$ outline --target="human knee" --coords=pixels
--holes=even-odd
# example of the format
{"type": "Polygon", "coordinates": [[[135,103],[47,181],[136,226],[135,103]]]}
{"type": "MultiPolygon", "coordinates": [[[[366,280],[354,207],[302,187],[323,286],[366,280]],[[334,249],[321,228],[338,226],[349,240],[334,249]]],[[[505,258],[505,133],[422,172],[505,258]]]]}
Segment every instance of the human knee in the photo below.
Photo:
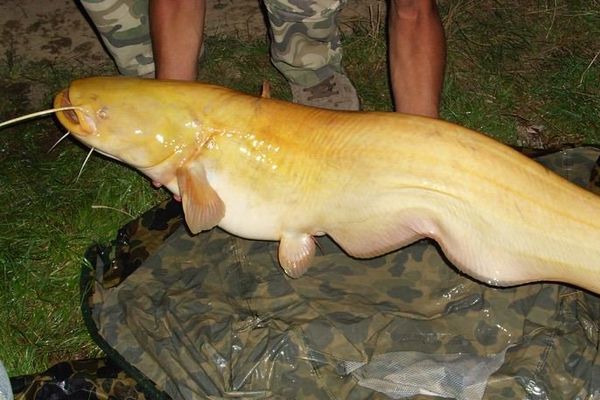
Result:
{"type": "Polygon", "coordinates": [[[390,13],[395,17],[403,19],[415,19],[422,16],[430,15],[433,13],[437,12],[436,0],[391,0],[390,13]]]}

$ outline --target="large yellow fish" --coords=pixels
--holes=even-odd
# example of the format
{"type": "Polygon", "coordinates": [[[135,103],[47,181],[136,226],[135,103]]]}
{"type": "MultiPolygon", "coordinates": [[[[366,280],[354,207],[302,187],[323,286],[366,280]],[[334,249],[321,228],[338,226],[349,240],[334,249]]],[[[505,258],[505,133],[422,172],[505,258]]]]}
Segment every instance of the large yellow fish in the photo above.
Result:
{"type": "Polygon", "coordinates": [[[316,247],[312,236],[328,234],[352,257],[366,258],[384,254],[424,237],[436,239],[449,259],[461,270],[489,284],[506,285],[542,280],[567,282],[600,294],[600,198],[560,177],[508,147],[481,134],[444,121],[392,113],[331,111],[246,95],[225,88],[197,83],[102,77],[75,81],[55,98],[55,107],[74,106],[75,110],[57,112],[59,121],[80,141],[135,168],[181,197],[187,226],[195,233],[219,226],[230,233],[252,239],[279,241],[279,260],[287,275],[297,278],[308,269],[316,247]]]}

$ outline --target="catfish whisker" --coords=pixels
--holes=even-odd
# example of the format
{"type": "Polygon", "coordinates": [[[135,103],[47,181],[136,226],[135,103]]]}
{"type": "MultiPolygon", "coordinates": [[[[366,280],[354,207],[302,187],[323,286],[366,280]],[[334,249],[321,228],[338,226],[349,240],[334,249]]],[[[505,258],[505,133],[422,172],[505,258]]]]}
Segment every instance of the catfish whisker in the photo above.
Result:
{"type": "Polygon", "coordinates": [[[79,179],[82,174],[83,170],[85,166],[92,154],[95,149],[96,148],[92,147],[89,152],[84,161],[82,165],[75,181],[76,182],[78,182],[79,179]]]}
{"type": "Polygon", "coordinates": [[[64,135],[60,138],[58,140],[55,144],[51,146],[51,147],[48,151],[49,154],[64,138],[66,138],[72,132],[68,131],[67,131],[65,135],[64,135]]]}
{"type": "Polygon", "coordinates": [[[124,210],[113,207],[100,205],[91,205],[92,209],[106,209],[116,211],[126,215],[132,218],[135,218],[135,216],[129,213],[124,210]]]}
{"type": "Polygon", "coordinates": [[[0,123],[0,128],[8,125],[28,119],[34,118],[36,117],[54,113],[59,111],[76,110],[82,110],[82,108],[77,106],[70,106],[64,107],[54,108],[37,112],[32,113],[22,116],[11,119],[0,123]]]}

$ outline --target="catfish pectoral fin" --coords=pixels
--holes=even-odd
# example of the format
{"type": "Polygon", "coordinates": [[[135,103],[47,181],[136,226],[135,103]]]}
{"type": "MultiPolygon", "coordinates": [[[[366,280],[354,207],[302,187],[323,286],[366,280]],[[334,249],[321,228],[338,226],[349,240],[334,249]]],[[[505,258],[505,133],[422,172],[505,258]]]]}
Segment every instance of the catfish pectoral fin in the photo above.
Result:
{"type": "Polygon", "coordinates": [[[176,174],[183,208],[186,222],[191,232],[196,233],[210,229],[217,225],[225,215],[225,205],[214,189],[212,188],[207,180],[205,170],[201,162],[197,161],[191,161],[178,169],[176,174]]]}
{"type": "Polygon", "coordinates": [[[286,274],[292,278],[297,278],[303,275],[310,265],[314,257],[316,245],[312,236],[307,234],[284,234],[282,237],[279,245],[278,254],[279,261],[286,274]]]}

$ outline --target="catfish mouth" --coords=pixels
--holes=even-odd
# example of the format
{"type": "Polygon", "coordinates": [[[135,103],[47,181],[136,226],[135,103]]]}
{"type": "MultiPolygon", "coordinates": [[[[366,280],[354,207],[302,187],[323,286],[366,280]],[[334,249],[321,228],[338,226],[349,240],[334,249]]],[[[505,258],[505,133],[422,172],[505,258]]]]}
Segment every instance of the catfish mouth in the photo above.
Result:
{"type": "Polygon", "coordinates": [[[56,111],[56,115],[60,123],[73,134],[83,136],[94,134],[96,131],[96,127],[93,119],[87,115],[83,107],[75,106],[71,102],[68,89],[64,89],[54,98],[54,108],[64,108],[60,111],[56,111]],[[63,110],[68,107],[72,107],[72,109],[63,110]]]}

